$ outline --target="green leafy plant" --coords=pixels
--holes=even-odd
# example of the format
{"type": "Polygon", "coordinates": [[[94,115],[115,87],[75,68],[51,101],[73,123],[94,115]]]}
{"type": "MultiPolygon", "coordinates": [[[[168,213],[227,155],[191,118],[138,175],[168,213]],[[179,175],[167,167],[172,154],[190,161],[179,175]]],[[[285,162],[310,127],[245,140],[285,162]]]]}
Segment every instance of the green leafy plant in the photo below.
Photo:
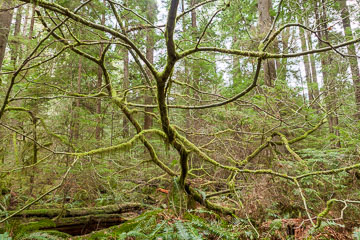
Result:
{"type": "Polygon", "coordinates": [[[239,226],[227,222],[222,219],[216,214],[209,211],[201,212],[188,212],[185,214],[183,219],[177,218],[170,212],[166,210],[153,210],[145,213],[136,218],[121,225],[117,226],[105,231],[100,231],[91,235],[90,239],[96,240],[105,239],[128,239],[132,237],[141,240],[162,239],[191,240],[196,240],[217,238],[224,239],[238,239],[241,234],[238,228],[239,226]],[[201,217],[196,214],[207,214],[207,217],[201,217]],[[208,217],[215,220],[208,221],[208,217]]]}
{"type": "Polygon", "coordinates": [[[0,240],[12,240],[12,237],[10,237],[8,232],[4,232],[6,233],[0,234],[0,240]]]}
{"type": "Polygon", "coordinates": [[[355,240],[360,240],[360,228],[355,228],[352,235],[355,240]]]}

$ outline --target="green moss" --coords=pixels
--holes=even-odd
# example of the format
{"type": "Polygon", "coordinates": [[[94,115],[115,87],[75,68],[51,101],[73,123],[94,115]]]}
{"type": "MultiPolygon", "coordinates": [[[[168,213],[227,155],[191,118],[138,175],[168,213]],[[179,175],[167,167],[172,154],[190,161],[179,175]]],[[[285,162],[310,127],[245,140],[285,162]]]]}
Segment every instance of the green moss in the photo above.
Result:
{"type": "Polygon", "coordinates": [[[59,238],[63,238],[66,239],[71,238],[71,235],[67,234],[68,233],[61,232],[54,230],[50,230],[46,231],[41,231],[48,234],[49,235],[54,236],[59,238]]]}
{"type": "Polygon", "coordinates": [[[107,239],[109,238],[109,234],[105,233],[107,232],[100,231],[102,232],[97,232],[91,235],[88,239],[90,240],[94,240],[107,239]]]}
{"type": "Polygon", "coordinates": [[[45,219],[46,220],[41,220],[37,222],[33,222],[22,224],[19,227],[14,230],[14,233],[15,239],[19,239],[20,238],[26,234],[42,229],[51,228],[56,227],[56,226],[55,222],[51,220],[45,219]]]}
{"type": "Polygon", "coordinates": [[[317,219],[317,223],[315,227],[315,229],[318,229],[321,225],[321,223],[324,217],[328,214],[331,209],[331,208],[336,200],[337,199],[331,199],[327,201],[327,205],[325,209],[320,213],[318,214],[317,219]]]}
{"type": "Polygon", "coordinates": [[[68,234],[53,230],[49,230],[51,231],[36,231],[29,233],[28,233],[24,236],[21,237],[22,240],[26,240],[41,239],[58,240],[67,239],[71,239],[72,236],[68,234]]]}

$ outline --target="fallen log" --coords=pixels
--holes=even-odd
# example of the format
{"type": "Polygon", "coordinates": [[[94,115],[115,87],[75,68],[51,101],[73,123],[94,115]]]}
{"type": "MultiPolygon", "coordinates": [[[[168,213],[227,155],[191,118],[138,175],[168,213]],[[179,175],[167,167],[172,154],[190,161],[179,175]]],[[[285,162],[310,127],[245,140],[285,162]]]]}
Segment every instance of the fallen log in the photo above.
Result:
{"type": "Polygon", "coordinates": [[[98,215],[93,215],[74,217],[58,218],[60,219],[54,220],[45,219],[37,222],[32,222],[21,224],[15,229],[15,239],[20,238],[32,232],[45,231],[56,231],[66,233],[74,236],[86,234],[98,230],[121,224],[129,220],[128,218],[124,218],[121,214],[100,214],[98,215]]]}
{"type": "MultiPolygon", "coordinates": [[[[108,214],[117,214],[131,212],[135,212],[141,210],[145,208],[142,204],[136,203],[128,203],[126,204],[117,204],[91,208],[82,208],[60,209],[37,209],[25,210],[15,215],[14,217],[37,217],[52,218],[57,217],[61,215],[62,218],[70,217],[85,216],[93,215],[108,214]]],[[[10,215],[16,211],[10,211],[8,212],[0,212],[0,218],[10,215]]]]}

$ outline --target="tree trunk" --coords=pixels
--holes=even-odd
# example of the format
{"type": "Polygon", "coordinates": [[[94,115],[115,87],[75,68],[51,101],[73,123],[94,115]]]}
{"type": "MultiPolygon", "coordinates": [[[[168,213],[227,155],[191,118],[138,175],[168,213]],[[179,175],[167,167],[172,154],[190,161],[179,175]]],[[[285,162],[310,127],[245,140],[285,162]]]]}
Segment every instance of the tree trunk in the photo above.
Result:
{"type": "MultiPolygon", "coordinates": [[[[12,10],[10,10],[6,11],[0,12],[0,71],[1,71],[3,63],[5,56],[5,52],[8,41],[8,37],[10,30],[11,23],[13,12],[12,10]]],[[[12,7],[13,0],[4,0],[1,6],[2,9],[8,9],[12,7]]]]}
{"type": "MultiPolygon", "coordinates": [[[[286,85],[287,83],[287,78],[286,80],[287,72],[287,66],[288,58],[284,58],[279,60],[280,59],[275,60],[276,64],[277,76],[275,73],[274,79],[276,79],[276,78],[286,85]],[[280,65],[279,63],[280,61],[280,65]]],[[[285,28],[281,33],[281,41],[284,55],[285,54],[287,54],[289,49],[289,38],[290,28],[285,28]]],[[[275,52],[279,52],[278,50],[275,52]]]]}
{"type": "MultiPolygon", "coordinates": [[[[336,112],[336,78],[334,77],[331,78],[329,73],[330,71],[329,67],[331,67],[333,60],[330,52],[326,56],[322,56],[321,61],[322,70],[324,86],[325,90],[325,100],[326,108],[328,115],[329,129],[330,133],[335,134],[338,138],[340,134],[339,131],[336,127],[338,126],[338,118],[336,112]]],[[[329,32],[327,24],[327,15],[324,2],[322,1],[318,7],[316,4],[315,9],[316,18],[319,34],[318,32],[320,38],[326,41],[329,41],[329,32]]],[[[341,147],[339,139],[334,142],[334,147],[341,147]]],[[[325,47],[325,44],[319,40],[319,47],[325,47]]]]}
{"type": "MultiPolygon", "coordinates": [[[[73,119],[74,123],[73,132],[73,136],[75,140],[79,139],[80,133],[79,113],[80,105],[80,100],[78,97],[75,101],[75,104],[76,108],[74,112],[73,119]]],[[[83,57],[79,56],[78,69],[77,89],[77,93],[81,93],[81,86],[82,68],[82,58],[83,57]]]]}
{"type": "MultiPolygon", "coordinates": [[[[358,61],[356,57],[350,57],[349,60],[352,77],[355,93],[356,112],[355,116],[359,121],[360,119],[360,73],[358,63],[358,61]]],[[[348,7],[346,3],[346,0],[338,0],[340,4],[342,22],[345,36],[347,41],[353,39],[352,29],[351,28],[349,16],[349,12],[348,7]]],[[[350,44],[352,45],[347,45],[347,50],[349,55],[356,55],[356,50],[354,44],[350,44]]]]}
{"type": "Polygon", "coordinates": [[[17,39],[20,32],[21,23],[22,17],[22,6],[20,6],[17,10],[16,17],[14,33],[14,39],[15,37],[14,44],[14,48],[11,55],[11,60],[13,64],[14,68],[16,68],[17,60],[19,51],[19,47],[21,48],[20,44],[21,44],[19,40],[17,39]]]}
{"type": "MultiPolygon", "coordinates": [[[[234,87],[235,87],[236,81],[240,72],[240,60],[239,56],[235,55],[233,55],[232,58],[232,81],[229,83],[234,87]]],[[[237,49],[238,45],[238,41],[237,36],[235,33],[232,38],[233,46],[234,49],[237,49]]]]}
{"type": "MultiPolygon", "coordinates": [[[[154,46],[155,42],[154,37],[154,30],[149,29],[146,33],[146,56],[147,60],[151,63],[153,63],[154,59],[154,46]]],[[[151,23],[155,23],[157,6],[155,1],[152,0],[147,3],[147,15],[148,19],[151,23]]],[[[153,109],[151,108],[145,108],[144,125],[144,129],[149,129],[151,128],[153,123],[151,113],[152,115],[153,109]]],[[[147,105],[151,105],[153,102],[153,98],[150,94],[148,95],[145,91],[144,101],[146,106],[147,105]]],[[[150,71],[151,70],[146,69],[149,79],[152,79],[152,75],[150,71]]]]}
{"type": "MultiPolygon", "coordinates": [[[[192,73],[192,81],[194,84],[195,89],[199,89],[200,87],[200,74],[201,66],[197,64],[193,63],[192,73]]],[[[192,10],[191,13],[191,18],[192,34],[192,38],[196,45],[197,38],[200,37],[197,35],[198,31],[197,24],[197,17],[196,10],[192,10]]],[[[199,94],[195,91],[194,92],[194,98],[198,100],[200,99],[200,98],[199,94]]],[[[191,7],[195,6],[197,2],[197,0],[191,0],[191,7]]]]}
{"type": "MultiPolygon", "coordinates": [[[[123,62],[124,66],[124,76],[123,85],[123,89],[128,89],[129,87],[129,54],[127,49],[125,47],[124,54],[123,62]]],[[[126,116],[124,114],[123,119],[123,136],[124,138],[128,137],[130,132],[129,129],[129,122],[126,116]]]]}
{"type": "MultiPolygon", "coordinates": [[[[265,36],[268,32],[271,26],[271,22],[272,22],[270,14],[270,9],[272,5],[272,1],[270,0],[259,0],[258,3],[259,19],[259,23],[260,33],[262,37],[266,37],[265,36]]],[[[264,61],[263,62],[264,78],[264,82],[266,86],[272,87],[276,78],[276,74],[275,61],[272,59],[268,59],[264,61]]]]}
{"type": "MultiPolygon", "coordinates": [[[[313,88],[312,87],[314,99],[318,98],[320,94],[319,88],[317,75],[315,58],[314,54],[310,54],[309,56],[310,60],[311,74],[311,80],[313,88]]],[[[311,49],[313,48],[311,36],[309,32],[307,31],[306,30],[305,34],[308,45],[308,48],[311,49]]],[[[320,107],[318,103],[315,103],[314,108],[318,110],[320,109],[320,107]]],[[[305,19],[306,25],[308,25],[308,19],[305,19]]],[[[320,101],[320,99],[316,100],[319,101],[320,101]]]]}
{"type": "MultiPolygon", "coordinates": [[[[190,77],[189,70],[188,62],[187,58],[185,58],[183,59],[184,67],[184,71],[183,80],[186,84],[190,84],[190,82],[189,75],[190,77]]],[[[185,110],[185,127],[187,130],[186,136],[189,140],[189,136],[190,137],[188,133],[190,128],[191,128],[191,120],[190,111],[192,110],[185,110]]],[[[182,30],[185,35],[186,32],[186,19],[185,15],[182,19],[182,30]]],[[[184,92],[186,96],[190,96],[190,89],[187,85],[184,92]]],[[[182,0],[181,3],[182,8],[182,12],[186,11],[185,10],[185,5],[184,0],[182,0]]]]}
{"type": "Polygon", "coordinates": [[[29,11],[30,5],[25,5],[25,13],[24,17],[25,15],[24,22],[22,32],[23,36],[26,36],[27,34],[27,28],[29,16],[29,11]]]}
{"type": "MultiPolygon", "coordinates": [[[[101,126],[101,118],[102,120],[101,113],[101,98],[98,98],[96,104],[97,123],[95,132],[95,136],[97,140],[101,140],[101,136],[103,131],[103,129],[101,126]]],[[[102,84],[103,76],[103,72],[100,66],[98,66],[97,75],[97,90],[100,91],[102,84]]],[[[105,11],[102,15],[101,21],[101,25],[105,25],[105,11]]],[[[103,51],[103,44],[100,44],[100,57],[103,51]]],[[[104,0],[102,4],[106,5],[106,0],[104,0]]]]}
{"type": "MultiPolygon", "coordinates": [[[[27,30],[28,26],[29,12],[31,5],[26,5],[24,6],[25,10],[24,19],[23,27],[21,31],[22,31],[22,36],[27,36],[28,32],[27,33],[28,29],[27,30]]],[[[21,48],[23,47],[20,47],[21,50],[19,52],[19,60],[23,59],[23,52],[21,48]]],[[[27,49],[27,46],[24,46],[24,49],[27,49]]]]}
{"type": "Polygon", "coordinates": [[[31,39],[32,39],[34,30],[35,18],[35,11],[36,7],[33,3],[32,7],[32,11],[30,25],[29,33],[28,38],[31,39]]]}
{"type": "MultiPolygon", "coordinates": [[[[314,94],[312,83],[311,74],[311,69],[308,55],[304,55],[303,57],[303,61],[305,69],[305,77],[307,85],[308,95],[309,101],[310,103],[315,99],[314,94]]],[[[301,27],[300,29],[300,31],[301,47],[302,51],[307,51],[306,41],[304,31],[301,27]]]]}

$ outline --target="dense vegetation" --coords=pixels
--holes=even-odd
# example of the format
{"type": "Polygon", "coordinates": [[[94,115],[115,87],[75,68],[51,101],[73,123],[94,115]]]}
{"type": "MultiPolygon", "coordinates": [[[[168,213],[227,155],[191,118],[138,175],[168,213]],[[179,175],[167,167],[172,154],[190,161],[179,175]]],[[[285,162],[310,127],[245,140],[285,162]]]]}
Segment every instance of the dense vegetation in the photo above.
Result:
{"type": "Polygon", "coordinates": [[[359,68],[360,2],[353,0],[164,0],[1,0],[0,23],[0,239],[65,239],[69,238],[84,239],[355,239],[360,239],[360,73],[359,68]]]}

